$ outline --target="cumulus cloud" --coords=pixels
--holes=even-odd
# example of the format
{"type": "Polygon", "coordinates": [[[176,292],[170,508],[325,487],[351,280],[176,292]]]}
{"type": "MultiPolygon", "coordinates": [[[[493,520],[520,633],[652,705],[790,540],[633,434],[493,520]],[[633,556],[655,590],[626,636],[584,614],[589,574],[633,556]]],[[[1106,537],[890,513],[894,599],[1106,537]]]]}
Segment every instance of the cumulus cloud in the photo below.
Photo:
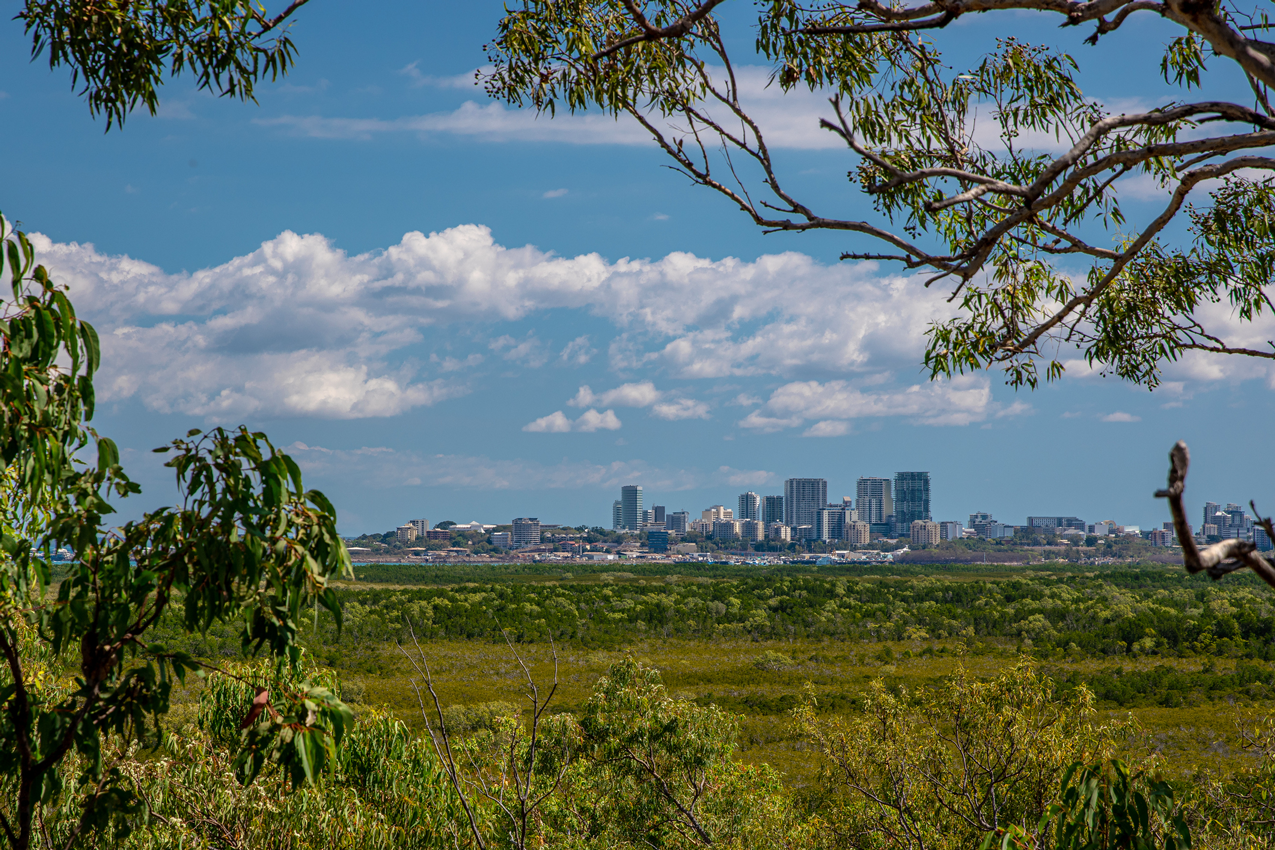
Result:
{"type": "Polygon", "coordinates": [[[1121,411],[1116,411],[1101,417],[1101,421],[1113,423],[1132,423],[1141,421],[1141,417],[1121,411]]]}
{"type": "Polygon", "coordinates": [[[824,420],[814,424],[803,433],[803,436],[810,437],[831,437],[844,436],[850,432],[850,423],[845,420],[824,420]]]}
{"type": "MultiPolygon", "coordinates": [[[[756,407],[741,425],[764,430],[867,416],[907,416],[929,424],[958,424],[1025,410],[993,406],[987,378],[900,388],[894,375],[916,370],[928,323],[951,318],[957,308],[913,277],[884,275],[872,263],[825,265],[796,252],[715,261],[679,251],[657,259],[605,259],[595,253],[563,258],[531,247],[505,248],[483,226],[463,225],[432,234],[411,232],[390,248],[351,256],[321,236],[284,232],[251,253],[194,273],[169,274],[145,262],[34,236],[38,254],[102,334],[105,360],[98,391],[103,401],[137,397],[152,409],[230,418],[247,414],[340,417],[390,416],[470,392],[460,373],[483,364],[483,354],[457,351],[440,360],[418,350],[439,329],[471,326],[496,327],[485,354],[527,367],[588,364],[597,353],[587,333],[559,349],[532,332],[501,333],[500,325],[566,309],[590,315],[617,329],[608,351],[610,366],[621,373],[640,371],[643,378],[578,400],[581,407],[669,405],[657,415],[703,417],[708,407],[660,392],[645,374],[660,373],[681,379],[776,377],[786,382],[764,404],[745,391],[733,403],[756,407]]],[[[1258,378],[1275,381],[1275,369],[1265,363],[1193,354],[1168,367],[1177,383],[1258,378]]],[[[1234,343],[1258,347],[1275,335],[1275,316],[1239,328],[1225,305],[1205,305],[1205,327],[1234,343]]]]}
{"type": "Polygon", "coordinates": [[[652,414],[659,418],[672,421],[688,419],[710,419],[709,406],[706,402],[685,398],[655,404],[652,409],[652,414]]]}
{"type": "Polygon", "coordinates": [[[774,390],[768,400],[737,423],[740,427],[766,433],[797,427],[815,419],[802,435],[810,437],[835,437],[851,433],[853,420],[867,418],[902,417],[919,424],[935,426],[962,426],[988,419],[1022,415],[1031,411],[1030,404],[1019,402],[1006,406],[993,402],[989,380],[983,375],[973,375],[897,388],[876,389],[886,382],[879,374],[859,382],[842,380],[789,382],[774,390]]]}
{"type": "Polygon", "coordinates": [[[561,410],[535,420],[522,428],[523,431],[537,433],[595,432],[599,430],[619,430],[623,425],[612,409],[601,412],[590,408],[574,421],[568,418],[561,410]]]}
{"type": "Polygon", "coordinates": [[[647,407],[659,400],[663,395],[650,380],[636,383],[628,383],[601,393],[594,393],[588,385],[581,386],[573,399],[567,403],[572,406],[583,407],[598,405],[609,406],[647,407]]]}

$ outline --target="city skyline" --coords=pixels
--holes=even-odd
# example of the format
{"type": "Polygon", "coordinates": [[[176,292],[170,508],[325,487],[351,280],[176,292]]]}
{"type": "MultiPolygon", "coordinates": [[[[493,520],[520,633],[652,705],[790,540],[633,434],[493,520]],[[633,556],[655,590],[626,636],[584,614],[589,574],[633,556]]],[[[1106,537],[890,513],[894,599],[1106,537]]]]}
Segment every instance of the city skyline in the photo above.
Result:
{"type": "MultiPolygon", "coordinates": [[[[268,432],[337,508],[341,533],[379,530],[388,512],[468,519],[528,512],[606,527],[617,487],[639,479],[657,502],[699,509],[745,492],[776,493],[792,475],[822,475],[833,494],[852,495],[858,471],[927,469],[937,482],[931,514],[951,519],[980,509],[1021,522],[1024,513],[1116,517],[1151,528],[1169,517],[1153,493],[1165,483],[1169,447],[1184,438],[1193,450],[1187,494],[1195,518],[1206,500],[1275,506],[1275,480],[1232,448],[1261,442],[1275,409],[1271,369],[1221,358],[1185,357],[1150,394],[1071,362],[1061,382],[1016,393],[993,371],[930,384],[922,366],[927,322],[950,315],[951,306],[896,265],[838,261],[856,243],[838,234],[761,235],[730,209],[659,167],[662,156],[623,124],[598,115],[540,118],[487,100],[471,81],[500,12],[499,2],[433,7],[390,2],[383,9],[408,25],[385,36],[334,7],[306,6],[298,65],[288,80],[260,85],[255,106],[207,97],[182,80],[163,87],[159,115],[134,114],[125,133],[104,135],[60,71],[32,62],[20,26],[0,34],[0,115],[26,130],[8,141],[15,163],[5,213],[36,235],[38,259],[71,288],[77,312],[97,326],[104,346],[94,427],[120,444],[122,461],[144,494],[117,502],[121,522],[178,498],[171,473],[150,450],[191,428],[241,424],[268,432]],[[1228,440],[1217,440],[1217,410],[1228,410],[1228,440]],[[259,157],[230,156],[248,144],[259,157]]],[[[847,158],[817,121],[830,114],[825,96],[811,93],[774,118],[785,130],[774,152],[802,193],[855,215],[871,215],[870,202],[845,189],[847,158]]],[[[1074,27],[1047,36],[1106,61],[1083,82],[1086,96],[1102,99],[1149,48],[1133,40],[1089,47],[1074,27]]],[[[755,97],[764,92],[765,62],[744,69],[755,97]]],[[[1156,93],[1163,81],[1154,73],[1139,76],[1133,87],[1156,93]]],[[[1139,189],[1125,200],[1137,211],[1157,202],[1139,189]]],[[[971,39],[984,30],[972,17],[961,22],[971,39]]]]}

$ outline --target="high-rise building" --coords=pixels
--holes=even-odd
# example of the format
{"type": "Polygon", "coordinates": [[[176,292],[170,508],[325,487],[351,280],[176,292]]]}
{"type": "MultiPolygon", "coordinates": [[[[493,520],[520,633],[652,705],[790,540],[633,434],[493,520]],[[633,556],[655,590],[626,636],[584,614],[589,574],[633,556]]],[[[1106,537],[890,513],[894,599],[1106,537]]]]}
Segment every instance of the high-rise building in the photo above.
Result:
{"type": "Polygon", "coordinates": [[[750,491],[740,495],[738,499],[738,504],[739,508],[735,518],[741,520],[760,520],[760,497],[755,493],[750,491]]]}
{"type": "Polygon", "coordinates": [[[752,542],[762,541],[765,537],[765,526],[759,520],[753,519],[739,521],[740,535],[742,539],[752,542]]]}
{"type": "Polygon", "coordinates": [[[417,532],[416,528],[413,524],[409,523],[396,528],[395,536],[397,541],[408,543],[413,542],[417,536],[417,532]]]}
{"type": "Polygon", "coordinates": [[[768,526],[772,523],[782,523],[784,520],[784,500],[782,495],[769,495],[762,498],[762,511],[761,520],[768,526]]]}
{"type": "Polygon", "coordinates": [[[416,529],[416,537],[419,539],[424,539],[429,528],[428,521],[424,518],[412,520],[408,523],[416,529]]]}
{"type": "Polygon", "coordinates": [[[825,541],[835,541],[843,538],[846,512],[838,506],[826,508],[816,513],[816,522],[815,535],[817,539],[825,541]]]}
{"type": "Polygon", "coordinates": [[[827,481],[821,478],[791,478],[784,482],[784,523],[795,529],[801,526],[810,526],[813,530],[818,512],[825,509],[827,504],[827,481]]]}
{"type": "Polygon", "coordinates": [[[530,545],[538,545],[541,541],[541,530],[538,518],[515,518],[512,523],[511,541],[513,548],[519,548],[530,545]]]}
{"type": "Polygon", "coordinates": [[[1219,504],[1211,502],[1206,502],[1203,509],[1203,520],[1202,524],[1216,524],[1214,517],[1222,509],[1219,504]]]}
{"type": "Polygon", "coordinates": [[[968,518],[968,523],[966,527],[971,528],[975,528],[976,525],[993,521],[993,518],[991,514],[987,512],[976,512],[970,514],[968,518]]]}
{"type": "Polygon", "coordinates": [[[666,507],[658,505],[653,507],[653,522],[658,523],[666,523],[667,518],[666,513],[666,507]]]}
{"type": "Polygon", "coordinates": [[[690,519],[688,511],[679,511],[667,514],[666,519],[666,526],[667,530],[678,533],[683,534],[687,533],[690,519]]]}
{"type": "Polygon", "coordinates": [[[945,521],[939,523],[940,529],[940,540],[960,540],[963,536],[963,526],[957,521],[945,521]]]}
{"type": "Polygon", "coordinates": [[[896,472],[894,480],[893,494],[893,510],[896,524],[909,533],[912,522],[919,520],[931,521],[930,472],[917,472],[896,472]]]}
{"type": "Polygon", "coordinates": [[[620,530],[623,526],[622,504],[620,500],[614,500],[612,508],[612,530],[620,530]]]}
{"type": "Polygon", "coordinates": [[[636,532],[640,527],[642,512],[642,487],[638,485],[626,485],[621,488],[621,518],[622,528],[636,532]]]}
{"type": "Polygon", "coordinates": [[[910,537],[912,545],[937,545],[940,540],[940,529],[938,523],[924,519],[913,521],[910,525],[910,537]]]}
{"type": "Polygon", "coordinates": [[[885,478],[862,477],[857,480],[856,491],[856,498],[859,520],[870,524],[887,522],[887,518],[895,514],[890,480],[885,478]]]}

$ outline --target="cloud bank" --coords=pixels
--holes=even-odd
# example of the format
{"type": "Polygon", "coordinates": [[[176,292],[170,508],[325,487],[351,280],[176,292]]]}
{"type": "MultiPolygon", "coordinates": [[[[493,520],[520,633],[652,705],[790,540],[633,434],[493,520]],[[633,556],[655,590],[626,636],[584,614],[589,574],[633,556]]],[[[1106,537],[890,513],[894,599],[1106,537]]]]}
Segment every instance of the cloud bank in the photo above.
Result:
{"type": "MultiPolygon", "coordinates": [[[[390,248],[350,256],[321,235],[284,232],[251,253],[194,273],[169,274],[139,259],[101,254],[91,244],[57,243],[37,234],[33,238],[39,256],[102,335],[105,365],[98,383],[101,400],[138,399],[149,409],[229,420],[249,415],[355,418],[392,416],[470,393],[481,368],[579,368],[598,354],[591,333],[555,345],[542,328],[511,330],[506,326],[555,311],[573,310],[610,328],[607,359],[620,384],[596,391],[586,384],[562,399],[571,407],[608,411],[610,418],[583,421],[563,414],[533,431],[615,430],[620,425],[611,408],[635,407],[668,421],[710,418],[713,407],[694,382],[723,379],[753,383],[730,403],[753,408],[738,424],[758,432],[801,427],[812,437],[850,433],[850,422],[868,417],[901,417],[923,425],[963,425],[1023,411],[996,405],[986,374],[928,384],[918,369],[926,327],[955,313],[942,292],[925,289],[916,278],[884,274],[872,263],[824,265],[799,252],[713,260],[678,251],[659,259],[606,259],[595,253],[563,258],[532,247],[506,248],[482,225],[462,225],[435,233],[410,232],[390,248]],[[445,357],[430,350],[445,340],[445,357]]],[[[1200,355],[1169,365],[1169,376],[1186,396],[1191,383],[1273,377],[1268,363],[1200,355]]],[[[1237,329],[1228,307],[1206,305],[1205,325],[1238,343],[1275,337],[1275,317],[1237,329]]]]}

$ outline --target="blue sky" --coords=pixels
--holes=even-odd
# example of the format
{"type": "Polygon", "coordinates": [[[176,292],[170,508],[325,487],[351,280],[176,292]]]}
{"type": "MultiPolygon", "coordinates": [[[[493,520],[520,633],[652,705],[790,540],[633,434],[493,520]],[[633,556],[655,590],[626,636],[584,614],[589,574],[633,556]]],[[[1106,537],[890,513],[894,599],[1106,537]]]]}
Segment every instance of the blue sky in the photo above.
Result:
{"type": "MultiPolygon", "coordinates": [[[[245,422],[295,452],[312,484],[333,497],[345,533],[387,530],[413,517],[501,522],[526,514],[551,522],[607,524],[620,484],[642,483],[647,502],[695,512],[748,490],[776,494],[786,477],[826,476],[831,497],[853,493],[855,477],[930,469],[936,520],[987,509],[1008,523],[1032,514],[1069,514],[1152,527],[1169,517],[1150,493],[1164,481],[1169,446],[1182,437],[1194,451],[1189,500],[1275,504],[1269,469],[1259,458],[1273,414],[1272,371],[1258,364],[1196,358],[1170,369],[1166,386],[1154,393],[1079,373],[1039,392],[1012,391],[991,372],[950,384],[927,384],[919,369],[925,323],[949,308],[892,268],[836,262],[849,243],[837,235],[764,236],[718,198],[687,184],[633,128],[599,116],[541,120],[489,102],[468,82],[500,15],[501,3],[380,3],[375,11],[319,0],[307,6],[292,29],[301,54],[291,77],[259,89],[259,105],[217,100],[179,79],[167,85],[159,117],[137,114],[109,135],[72,91],[67,74],[30,61],[20,25],[0,26],[0,121],[8,129],[1,211],[40,237],[44,258],[106,340],[98,428],[116,438],[145,492],[124,515],[172,498],[171,484],[148,450],[192,427],[245,422]]],[[[779,98],[762,90],[766,68],[752,69],[759,109],[774,129],[779,164],[795,193],[837,214],[871,214],[843,177],[850,160],[816,131],[819,97],[779,98]]],[[[1164,24],[1135,19],[1095,48],[1080,44],[1086,34],[1019,17],[1020,37],[1062,45],[1082,59],[1086,93],[1110,103],[1157,103],[1177,96],[1156,77],[1164,24]]],[[[949,27],[953,63],[970,60],[995,37],[988,18],[949,27]]],[[[752,45],[747,18],[729,19],[729,33],[740,51],[752,45]]],[[[1231,79],[1209,79],[1204,96],[1242,98],[1231,79]]],[[[1131,209],[1151,210],[1155,194],[1130,184],[1131,209]]]]}

